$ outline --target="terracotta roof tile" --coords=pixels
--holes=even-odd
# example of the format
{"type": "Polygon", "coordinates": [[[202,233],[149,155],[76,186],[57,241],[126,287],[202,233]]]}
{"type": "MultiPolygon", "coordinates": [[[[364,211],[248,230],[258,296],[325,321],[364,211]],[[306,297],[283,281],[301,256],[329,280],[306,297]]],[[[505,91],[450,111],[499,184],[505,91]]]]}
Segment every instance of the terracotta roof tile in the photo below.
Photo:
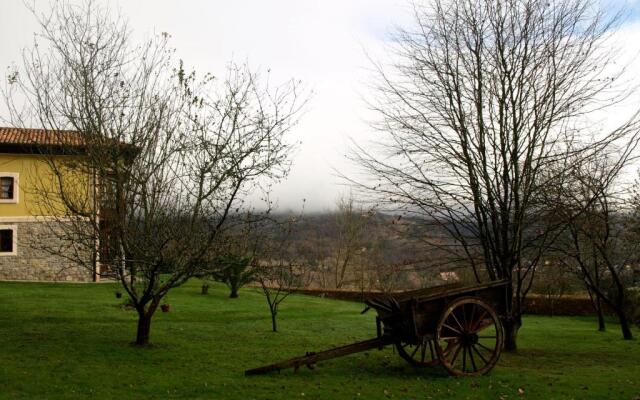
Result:
{"type": "Polygon", "coordinates": [[[35,145],[68,145],[77,146],[82,145],[82,139],[76,131],[66,130],[52,130],[38,129],[22,128],[0,127],[0,144],[35,145]]]}

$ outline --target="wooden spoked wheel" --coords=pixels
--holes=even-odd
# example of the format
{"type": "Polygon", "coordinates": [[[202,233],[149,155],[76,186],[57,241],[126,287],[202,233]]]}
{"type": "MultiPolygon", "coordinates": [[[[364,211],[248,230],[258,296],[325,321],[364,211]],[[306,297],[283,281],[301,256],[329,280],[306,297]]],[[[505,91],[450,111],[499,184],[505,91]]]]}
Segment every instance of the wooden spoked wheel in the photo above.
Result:
{"type": "Polygon", "coordinates": [[[492,307],[480,299],[472,297],[466,297],[454,301],[446,308],[439,321],[436,329],[435,342],[436,350],[441,363],[451,375],[466,376],[476,376],[488,373],[498,361],[503,345],[503,330],[500,320],[492,307]]]}
{"type": "Polygon", "coordinates": [[[398,351],[398,354],[410,364],[417,367],[424,367],[437,365],[439,362],[438,355],[435,348],[435,344],[432,339],[422,338],[420,342],[416,344],[415,343],[397,342],[396,347],[398,351]]]}

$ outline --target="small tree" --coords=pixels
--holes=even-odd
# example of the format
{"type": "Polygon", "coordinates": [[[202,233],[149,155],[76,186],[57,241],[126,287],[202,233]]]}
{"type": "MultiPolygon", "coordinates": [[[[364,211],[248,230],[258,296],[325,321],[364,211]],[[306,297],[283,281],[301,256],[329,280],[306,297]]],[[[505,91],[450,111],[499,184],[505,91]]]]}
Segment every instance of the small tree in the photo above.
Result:
{"type": "Polygon", "coordinates": [[[268,217],[270,211],[268,209],[263,213],[256,213],[248,210],[244,215],[233,218],[231,229],[227,230],[218,247],[219,255],[215,256],[211,263],[203,266],[201,275],[223,283],[230,289],[230,298],[237,298],[239,289],[255,280],[256,270],[252,267],[261,239],[257,233],[258,229],[268,217]]]}
{"type": "Polygon", "coordinates": [[[543,296],[550,310],[551,316],[555,314],[555,304],[559,301],[568,293],[572,291],[572,285],[576,279],[574,274],[562,265],[554,260],[546,260],[544,264],[539,266],[533,286],[532,291],[543,296]]]}
{"type": "Polygon", "coordinates": [[[369,214],[364,210],[362,206],[358,206],[352,194],[347,197],[341,197],[337,202],[336,225],[336,236],[334,239],[334,250],[332,256],[332,261],[334,273],[335,287],[340,289],[345,283],[346,277],[356,260],[358,252],[363,246],[363,236],[369,214]]]}
{"type": "Polygon", "coordinates": [[[52,141],[65,157],[60,157],[59,151],[43,154],[43,160],[51,171],[51,179],[44,179],[40,189],[42,214],[55,216],[50,222],[52,232],[69,244],[66,249],[52,248],[48,250],[93,268],[82,254],[97,253],[103,271],[108,270],[120,282],[138,313],[137,345],[148,345],[152,318],[163,297],[172,289],[183,284],[216,254],[220,239],[229,226],[229,216],[242,210],[244,197],[267,181],[280,179],[288,175],[291,146],[285,135],[296,122],[296,115],[301,105],[295,81],[273,87],[245,65],[230,64],[222,79],[207,75],[199,79],[174,60],[166,32],[139,45],[133,45],[127,23],[91,1],[79,5],[57,2],[51,15],[39,18],[41,32],[33,49],[24,53],[24,69],[14,74],[7,95],[16,125],[38,124],[50,132],[52,141]],[[22,108],[16,105],[23,99],[27,104],[22,108]]]}
{"type": "Polygon", "coordinates": [[[292,289],[300,286],[299,283],[300,281],[295,267],[291,265],[276,265],[272,266],[260,266],[257,275],[262,290],[268,305],[272,323],[272,331],[277,333],[277,317],[281,303],[292,293],[292,289]]]}
{"type": "Polygon", "coordinates": [[[232,254],[228,254],[217,257],[215,264],[215,269],[212,275],[214,279],[227,285],[230,290],[229,298],[237,298],[239,289],[255,280],[256,276],[256,272],[252,265],[252,256],[243,256],[232,254]]]}
{"type": "Polygon", "coordinates": [[[264,241],[255,265],[257,279],[260,285],[269,309],[272,323],[272,331],[277,333],[277,317],[281,303],[288,298],[294,288],[303,287],[307,278],[304,266],[296,265],[295,256],[291,251],[291,237],[297,219],[293,217],[282,223],[274,220],[269,221],[266,230],[268,236],[264,241]]]}
{"type": "Polygon", "coordinates": [[[626,268],[629,264],[638,262],[638,255],[640,248],[637,241],[628,239],[626,219],[628,215],[623,194],[615,191],[615,182],[619,165],[610,163],[607,158],[598,157],[586,162],[574,164],[561,189],[561,201],[557,204],[558,216],[562,217],[563,229],[554,243],[554,250],[561,255],[558,259],[568,268],[575,272],[584,283],[589,292],[611,308],[618,318],[624,339],[633,339],[627,314],[627,283],[624,276],[626,268]]]}

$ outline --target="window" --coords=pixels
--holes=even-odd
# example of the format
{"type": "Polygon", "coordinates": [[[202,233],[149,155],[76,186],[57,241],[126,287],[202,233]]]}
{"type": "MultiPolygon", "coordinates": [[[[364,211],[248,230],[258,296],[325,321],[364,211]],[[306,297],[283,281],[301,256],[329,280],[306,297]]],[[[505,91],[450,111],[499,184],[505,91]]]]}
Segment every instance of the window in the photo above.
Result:
{"type": "Polygon", "coordinates": [[[12,177],[0,177],[0,198],[5,199],[13,199],[14,187],[14,178],[12,177]]]}
{"type": "Polygon", "coordinates": [[[17,203],[18,199],[18,173],[4,173],[0,172],[0,203],[17,203]]]}
{"type": "Polygon", "coordinates": [[[16,236],[16,226],[0,226],[0,255],[16,255],[16,250],[17,245],[16,236]]]}

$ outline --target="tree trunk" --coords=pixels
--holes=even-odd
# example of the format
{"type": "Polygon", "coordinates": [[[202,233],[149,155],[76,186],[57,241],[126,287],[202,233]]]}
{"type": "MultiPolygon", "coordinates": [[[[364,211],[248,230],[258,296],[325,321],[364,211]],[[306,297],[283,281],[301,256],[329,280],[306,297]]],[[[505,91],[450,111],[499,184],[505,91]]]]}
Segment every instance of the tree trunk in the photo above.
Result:
{"type": "Polygon", "coordinates": [[[517,335],[519,330],[522,325],[522,321],[521,317],[522,311],[522,303],[520,295],[521,283],[518,279],[517,288],[514,292],[513,283],[510,283],[507,287],[507,307],[506,318],[503,319],[504,337],[504,350],[507,352],[515,352],[517,349],[517,335]]]}
{"type": "MultiPolygon", "coordinates": [[[[604,319],[604,313],[603,309],[602,300],[600,296],[596,294],[595,298],[595,302],[598,319],[598,330],[602,332],[606,330],[604,319]]],[[[600,279],[599,268],[596,263],[595,272],[595,283],[600,290],[600,279]]]]}
{"type": "Polygon", "coordinates": [[[146,346],[149,344],[150,332],[152,318],[159,304],[160,299],[156,299],[158,300],[153,300],[145,310],[144,305],[140,305],[138,309],[137,308],[139,318],[138,322],[136,340],[135,345],[140,346],[146,346]]]}
{"type": "Polygon", "coordinates": [[[604,317],[604,313],[602,304],[601,300],[597,295],[596,297],[596,308],[598,319],[598,331],[603,332],[606,330],[605,322],[604,317]]]}
{"type": "Polygon", "coordinates": [[[272,309],[271,313],[272,325],[272,330],[273,332],[277,332],[277,323],[276,319],[277,311],[273,311],[272,309]]]}
{"type": "Polygon", "coordinates": [[[597,294],[593,293],[591,289],[587,285],[587,292],[590,298],[592,306],[596,312],[598,319],[598,331],[604,332],[606,329],[604,317],[604,313],[601,298],[597,294]]]}
{"type": "Polygon", "coordinates": [[[139,312],[139,316],[137,328],[137,333],[136,338],[135,345],[140,346],[145,346],[149,344],[150,333],[151,323],[152,314],[149,314],[143,311],[144,312],[139,312]]]}
{"type": "Polygon", "coordinates": [[[513,316],[506,318],[503,322],[505,340],[504,341],[504,350],[508,352],[515,352],[517,349],[517,335],[519,330],[522,325],[521,316],[513,316]]]}
{"type": "Polygon", "coordinates": [[[629,321],[623,309],[621,307],[620,309],[616,308],[615,311],[618,317],[623,337],[624,340],[632,340],[633,336],[630,327],[629,321]]]}
{"type": "Polygon", "coordinates": [[[238,298],[238,289],[236,288],[231,288],[230,296],[228,297],[233,298],[238,298]]]}

